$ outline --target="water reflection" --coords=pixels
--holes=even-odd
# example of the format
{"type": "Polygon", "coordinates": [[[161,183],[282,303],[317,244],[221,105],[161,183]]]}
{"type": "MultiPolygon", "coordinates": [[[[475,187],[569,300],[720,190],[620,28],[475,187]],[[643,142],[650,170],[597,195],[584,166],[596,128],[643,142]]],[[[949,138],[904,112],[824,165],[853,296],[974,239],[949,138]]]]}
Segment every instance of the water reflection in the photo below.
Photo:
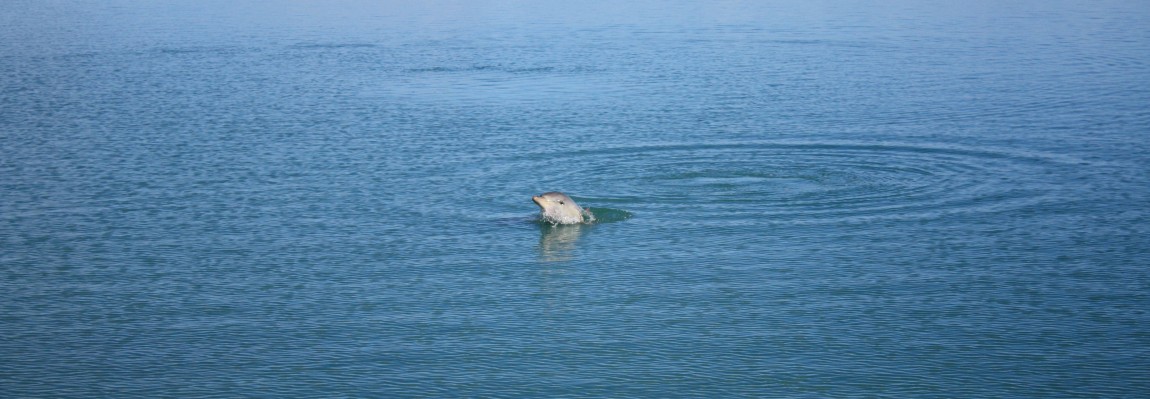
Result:
{"type": "Polygon", "coordinates": [[[567,261],[573,259],[573,254],[576,244],[579,239],[591,226],[579,224],[569,225],[554,225],[546,223],[539,223],[540,232],[541,232],[538,250],[540,261],[547,262],[567,261]]]}

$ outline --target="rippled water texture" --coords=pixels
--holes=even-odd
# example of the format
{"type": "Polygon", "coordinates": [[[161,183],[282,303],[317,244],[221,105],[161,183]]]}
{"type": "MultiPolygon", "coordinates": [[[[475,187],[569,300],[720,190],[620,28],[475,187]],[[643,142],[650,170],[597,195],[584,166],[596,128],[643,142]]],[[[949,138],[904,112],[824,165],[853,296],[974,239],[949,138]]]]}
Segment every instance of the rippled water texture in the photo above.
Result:
{"type": "Polygon", "coordinates": [[[1138,397],[1150,390],[1150,55],[1150,9],[1137,2],[880,2],[638,2],[592,4],[468,2],[46,2],[17,0],[0,3],[0,397],[1138,397]],[[532,195],[563,190],[597,216],[593,224],[557,226],[538,221],[532,195]]]}

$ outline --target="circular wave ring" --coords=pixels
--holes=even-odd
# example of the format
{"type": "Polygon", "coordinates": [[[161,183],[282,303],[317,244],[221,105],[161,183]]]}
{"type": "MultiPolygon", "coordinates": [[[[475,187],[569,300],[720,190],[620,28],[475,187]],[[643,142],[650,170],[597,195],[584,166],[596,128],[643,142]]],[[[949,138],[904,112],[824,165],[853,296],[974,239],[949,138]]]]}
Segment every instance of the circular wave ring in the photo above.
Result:
{"type": "Polygon", "coordinates": [[[1041,177],[1069,163],[1055,156],[961,147],[841,143],[738,143],[728,144],[626,147],[558,153],[539,154],[514,161],[518,167],[538,171],[541,186],[562,186],[600,197],[585,197],[586,202],[604,204],[632,204],[663,213],[681,210],[711,218],[767,218],[774,221],[816,222],[888,218],[925,218],[960,212],[992,212],[1023,207],[1047,200],[1050,188],[1041,177]]]}

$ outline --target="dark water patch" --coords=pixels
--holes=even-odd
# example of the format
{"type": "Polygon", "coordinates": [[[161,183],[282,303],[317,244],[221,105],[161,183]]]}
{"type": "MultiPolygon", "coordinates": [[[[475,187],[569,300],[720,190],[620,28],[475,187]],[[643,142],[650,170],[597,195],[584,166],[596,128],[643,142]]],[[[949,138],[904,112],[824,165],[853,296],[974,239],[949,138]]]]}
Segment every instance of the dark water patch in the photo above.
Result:
{"type": "Polygon", "coordinates": [[[352,49],[367,49],[379,47],[379,45],[368,43],[301,43],[290,46],[294,49],[311,50],[329,50],[352,49]]]}
{"type": "MultiPolygon", "coordinates": [[[[159,55],[178,56],[183,56],[202,55],[207,56],[234,55],[254,51],[256,49],[239,46],[184,46],[182,47],[159,47],[147,51],[159,55]]],[[[134,56],[144,56],[144,54],[137,54],[134,56]]]]}
{"type": "Polygon", "coordinates": [[[481,72],[487,71],[494,72],[501,72],[513,74],[527,74],[569,71],[566,69],[550,66],[521,67],[498,65],[473,65],[471,66],[441,66],[405,69],[404,72],[411,73],[458,73],[481,72]]]}
{"type": "Polygon", "coordinates": [[[414,73],[455,73],[460,72],[483,71],[496,70],[497,67],[492,65],[473,65],[475,66],[461,67],[450,67],[442,66],[406,69],[405,72],[414,73]]]}
{"type": "Polygon", "coordinates": [[[632,213],[624,210],[611,208],[593,207],[587,207],[588,210],[594,215],[595,219],[594,223],[597,224],[612,223],[624,221],[634,217],[632,213]]]}

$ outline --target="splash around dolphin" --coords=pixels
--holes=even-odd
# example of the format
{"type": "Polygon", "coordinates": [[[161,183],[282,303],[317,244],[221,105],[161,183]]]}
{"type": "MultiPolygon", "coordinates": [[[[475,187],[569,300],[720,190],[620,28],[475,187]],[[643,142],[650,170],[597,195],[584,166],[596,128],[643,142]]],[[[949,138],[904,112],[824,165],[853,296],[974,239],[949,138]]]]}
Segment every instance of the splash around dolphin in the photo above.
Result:
{"type": "Polygon", "coordinates": [[[590,210],[581,207],[573,200],[565,194],[560,192],[547,192],[537,196],[533,196],[532,199],[540,208],[540,216],[541,220],[553,224],[570,224],[591,223],[595,221],[595,217],[590,210]]]}

